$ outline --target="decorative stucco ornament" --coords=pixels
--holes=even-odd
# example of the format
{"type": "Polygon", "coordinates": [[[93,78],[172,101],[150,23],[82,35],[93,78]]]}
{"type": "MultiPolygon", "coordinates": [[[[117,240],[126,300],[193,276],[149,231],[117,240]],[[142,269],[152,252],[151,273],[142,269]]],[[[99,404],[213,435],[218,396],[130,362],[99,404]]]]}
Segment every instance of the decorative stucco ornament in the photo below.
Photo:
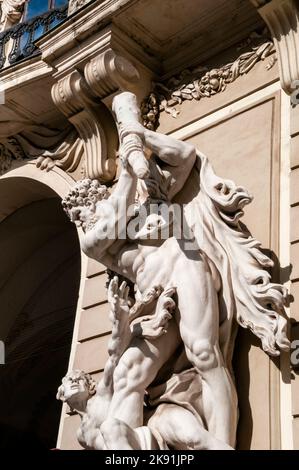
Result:
{"type": "Polygon", "coordinates": [[[58,167],[70,173],[74,172],[80,165],[84,166],[84,152],[83,143],[75,129],[71,126],[67,125],[62,129],[51,129],[41,125],[37,126],[30,121],[19,121],[12,122],[0,121],[0,143],[10,151],[13,155],[11,163],[15,160],[28,159],[36,159],[36,166],[42,170],[49,171],[54,167],[58,167]]]}
{"type": "Polygon", "coordinates": [[[138,122],[139,110],[131,111],[136,101],[131,93],[124,93],[114,101],[113,107],[119,128],[122,166],[118,180],[110,196],[103,188],[95,194],[94,183],[91,179],[84,185],[85,199],[91,198],[92,205],[78,199],[82,182],[76,184],[63,203],[72,220],[82,224],[86,234],[80,239],[83,251],[135,285],[135,296],[130,299],[126,283],[119,284],[117,279],[112,280],[108,293],[113,329],[108,362],[95,396],[86,401],[86,409],[82,416],[80,442],[89,448],[122,449],[226,449],[235,447],[238,410],[236,393],[231,364],[237,325],[250,329],[261,341],[264,351],[274,356],[290,348],[286,333],[287,322],[284,310],[288,295],[283,285],[272,283],[269,270],[274,264],[260,249],[260,245],[240,222],[244,206],[252,201],[252,197],[245,188],[216,176],[207,158],[192,145],[146,129],[138,122]],[[134,168],[132,154],[136,150],[134,146],[125,145],[128,136],[137,137],[151,154],[138,152],[137,158],[140,163],[146,158],[150,172],[139,178],[139,165],[134,168]],[[123,118],[127,102],[128,119],[123,118]]]}
{"type": "Polygon", "coordinates": [[[26,0],[2,0],[0,3],[0,32],[11,27],[16,24],[21,20],[23,13],[26,0]]]}
{"type": "Polygon", "coordinates": [[[144,126],[151,130],[155,130],[158,126],[160,113],[164,111],[175,118],[180,114],[179,106],[185,101],[197,100],[198,101],[204,98],[209,98],[218,93],[225,91],[228,85],[232,83],[241,76],[248,73],[259,61],[262,61],[271,56],[265,68],[270,69],[274,64],[276,59],[273,53],[275,49],[272,41],[267,41],[260,45],[253,47],[247,52],[242,53],[236,60],[220,67],[211,69],[201,66],[197,67],[192,70],[183,70],[179,76],[170,78],[166,83],[154,83],[153,91],[149,95],[142,104],[141,111],[144,126]]]}
{"type": "Polygon", "coordinates": [[[21,160],[26,157],[21,147],[16,139],[12,137],[0,141],[0,176],[10,170],[13,162],[21,160]]]}
{"type": "Polygon", "coordinates": [[[81,8],[85,5],[86,5],[92,0],[70,0],[69,3],[68,15],[70,15],[81,8]]]}

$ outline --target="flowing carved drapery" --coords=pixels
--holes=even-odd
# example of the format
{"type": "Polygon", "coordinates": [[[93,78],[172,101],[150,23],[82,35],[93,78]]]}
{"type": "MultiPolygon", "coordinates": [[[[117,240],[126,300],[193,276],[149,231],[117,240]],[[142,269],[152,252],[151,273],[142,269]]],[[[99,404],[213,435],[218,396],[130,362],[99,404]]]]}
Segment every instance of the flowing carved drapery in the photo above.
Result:
{"type": "Polygon", "coordinates": [[[75,129],[71,126],[67,126],[64,130],[56,129],[50,129],[43,126],[37,126],[29,122],[23,122],[13,128],[17,131],[12,138],[1,134],[1,125],[0,128],[0,144],[1,148],[0,163],[0,175],[10,170],[13,163],[17,161],[36,159],[36,163],[39,168],[48,171],[55,166],[71,173],[76,170],[82,161],[83,153],[83,145],[75,129]]]}
{"type": "Polygon", "coordinates": [[[7,138],[4,142],[0,142],[0,176],[6,172],[9,171],[14,161],[19,161],[25,158],[25,155],[21,146],[20,146],[15,138],[7,138]]]}
{"type": "Polygon", "coordinates": [[[3,156],[2,172],[7,171],[16,158],[7,145],[7,139],[13,137],[18,147],[23,154],[22,158],[35,159],[38,167],[47,171],[56,166],[71,174],[81,166],[81,175],[90,178],[97,178],[104,182],[109,182],[114,179],[116,172],[116,156],[118,145],[118,136],[115,123],[112,114],[101,100],[123,89],[134,87],[139,80],[139,74],[136,68],[126,59],[116,54],[111,49],[96,57],[86,64],[84,73],[74,70],[66,76],[60,79],[52,88],[52,97],[55,104],[67,118],[70,124],[63,129],[50,129],[25,119],[12,121],[0,121],[0,141],[4,144],[3,156]]]}

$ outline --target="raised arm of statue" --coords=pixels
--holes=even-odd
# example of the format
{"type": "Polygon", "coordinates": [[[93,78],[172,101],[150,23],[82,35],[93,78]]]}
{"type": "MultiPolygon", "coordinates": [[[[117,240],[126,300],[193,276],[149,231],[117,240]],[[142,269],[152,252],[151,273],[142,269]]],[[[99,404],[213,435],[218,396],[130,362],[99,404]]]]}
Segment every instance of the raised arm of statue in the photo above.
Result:
{"type": "Polygon", "coordinates": [[[116,240],[116,232],[120,226],[125,228],[130,216],[127,209],[134,204],[136,195],[137,183],[137,179],[133,172],[130,172],[130,168],[123,167],[118,181],[112,194],[106,199],[96,202],[96,208],[94,216],[95,223],[92,230],[87,230],[85,236],[82,241],[82,249],[87,255],[98,259],[105,255],[107,250],[116,240]]]}
{"type": "Polygon", "coordinates": [[[122,135],[137,135],[143,143],[144,147],[152,152],[152,154],[160,159],[159,165],[163,171],[167,171],[171,176],[172,181],[168,196],[170,200],[182,189],[196,161],[196,150],[193,145],[182,141],[179,141],[170,136],[158,133],[145,128],[138,121],[132,122],[123,129],[122,130],[122,135]]]}

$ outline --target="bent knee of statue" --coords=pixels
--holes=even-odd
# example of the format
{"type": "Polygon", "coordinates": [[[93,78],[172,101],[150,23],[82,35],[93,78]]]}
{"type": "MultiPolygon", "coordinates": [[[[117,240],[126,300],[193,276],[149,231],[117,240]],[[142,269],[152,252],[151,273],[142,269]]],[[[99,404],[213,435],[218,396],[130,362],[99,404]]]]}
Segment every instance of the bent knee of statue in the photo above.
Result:
{"type": "Polygon", "coordinates": [[[120,423],[118,420],[112,418],[106,420],[102,423],[100,427],[100,431],[103,437],[105,442],[114,441],[118,440],[120,436],[121,432],[121,428],[120,423]]]}
{"type": "Polygon", "coordinates": [[[202,372],[204,372],[217,367],[219,364],[216,353],[214,345],[209,341],[205,339],[195,339],[187,348],[187,354],[192,363],[202,372]]]}

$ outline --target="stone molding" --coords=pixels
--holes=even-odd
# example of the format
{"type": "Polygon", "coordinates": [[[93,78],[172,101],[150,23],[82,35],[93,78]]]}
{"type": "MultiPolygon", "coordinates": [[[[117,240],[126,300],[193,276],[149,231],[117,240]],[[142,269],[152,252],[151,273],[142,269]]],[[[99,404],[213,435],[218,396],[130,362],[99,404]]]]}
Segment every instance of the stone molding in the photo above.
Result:
{"type": "MultiPolygon", "coordinates": [[[[185,100],[200,100],[204,98],[209,98],[218,93],[225,91],[228,85],[232,83],[241,76],[248,73],[258,62],[266,59],[275,51],[273,42],[268,41],[243,53],[234,61],[218,68],[210,69],[201,66],[197,67],[192,70],[183,70],[179,76],[170,78],[166,83],[155,83],[152,93],[144,100],[141,109],[143,122],[144,126],[151,130],[155,130],[158,126],[160,113],[164,111],[176,119],[180,112],[178,108],[185,100]]],[[[266,66],[267,70],[273,66],[276,59],[273,54],[266,66]]]]}
{"type": "Polygon", "coordinates": [[[299,63],[298,59],[299,49],[299,12],[298,3],[294,0],[272,0],[267,2],[261,1],[251,0],[253,4],[257,7],[259,13],[267,25],[271,33],[277,53],[279,66],[281,85],[284,91],[289,94],[294,90],[295,86],[294,82],[299,79],[299,63]]]}
{"type": "Polygon", "coordinates": [[[135,66],[130,61],[123,57],[118,55],[111,49],[110,49],[93,59],[85,66],[85,77],[87,82],[90,87],[96,94],[96,95],[102,99],[115,92],[118,90],[125,90],[131,87],[139,81],[140,77],[139,73],[135,66]]]}
{"type": "Polygon", "coordinates": [[[139,74],[136,68],[126,59],[116,54],[112,49],[108,49],[87,63],[83,75],[75,69],[65,77],[60,79],[52,88],[52,97],[55,104],[75,127],[83,143],[85,163],[85,177],[107,182],[112,181],[116,173],[116,151],[118,143],[118,138],[114,120],[111,113],[101,100],[114,93],[132,88],[139,80],[139,74]]]}

